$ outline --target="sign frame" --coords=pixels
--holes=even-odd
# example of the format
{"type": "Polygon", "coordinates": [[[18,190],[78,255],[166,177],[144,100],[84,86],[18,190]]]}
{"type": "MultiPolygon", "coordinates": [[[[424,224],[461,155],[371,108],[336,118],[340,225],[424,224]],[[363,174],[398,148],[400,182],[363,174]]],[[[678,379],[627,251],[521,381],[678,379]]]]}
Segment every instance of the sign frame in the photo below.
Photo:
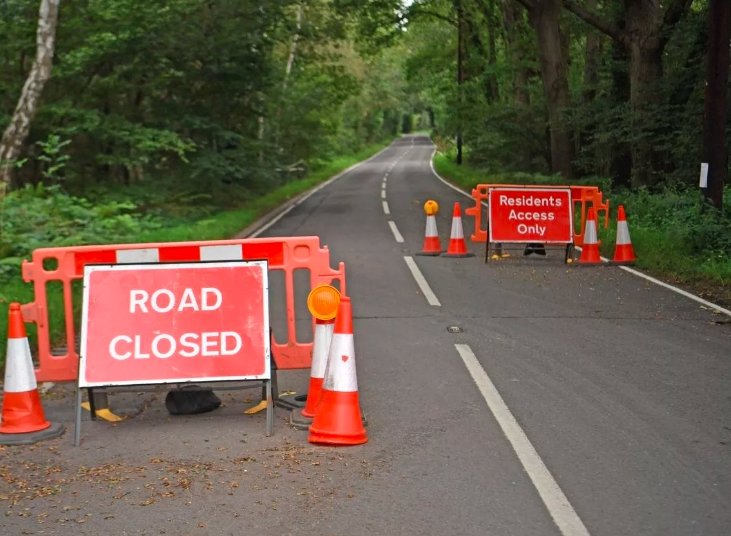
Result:
{"type": "MultiPolygon", "coordinates": [[[[273,424],[271,336],[270,330],[268,264],[267,260],[228,260],[195,262],[107,264],[89,264],[84,267],[79,373],[77,380],[77,408],[75,445],[79,444],[82,389],[86,388],[91,396],[93,388],[122,386],[184,384],[195,382],[262,381],[267,401],[267,436],[271,435],[273,424]],[[94,288],[94,274],[109,287],[123,278],[137,277],[142,290],[123,289],[122,294],[128,290],[125,314],[129,317],[137,312],[153,313],[147,325],[137,334],[123,336],[126,346],[140,352],[136,355],[132,350],[115,355],[110,342],[105,356],[118,366],[115,372],[104,372],[100,354],[92,358],[96,368],[89,380],[90,351],[98,351],[99,342],[90,345],[90,305],[95,288],[103,289],[101,281],[94,288]],[[173,333],[180,337],[174,349],[171,342],[166,348],[166,355],[144,354],[137,348],[138,340],[152,333],[167,343],[175,340],[173,333]],[[201,318],[221,330],[224,322],[235,324],[237,331],[228,331],[179,334],[182,325],[198,327],[201,318]],[[151,295],[144,288],[144,272],[153,273],[155,283],[166,277],[171,289],[160,289],[151,295]],[[209,279],[218,276],[217,282],[205,281],[200,288],[182,288],[196,280],[196,270],[210,270],[209,279]],[[154,365],[149,378],[123,377],[140,369],[141,363],[154,365]],[[159,291],[163,297],[164,309],[156,309],[152,298],[159,291]],[[239,299],[245,291],[250,292],[253,285],[255,294],[250,303],[239,299]],[[255,355],[251,360],[246,354],[252,344],[255,355]],[[144,307],[135,300],[140,296],[145,296],[144,307]],[[121,363],[130,363],[129,371],[121,368],[121,363]],[[178,302],[178,310],[171,306],[173,298],[178,302]],[[158,334],[168,326],[171,333],[158,334]],[[171,367],[169,357],[178,358],[171,367]],[[207,376],[206,371],[216,371],[215,375],[207,376]],[[228,313],[234,313],[234,318],[228,318],[228,313]],[[159,271],[170,271],[170,276],[159,271]],[[177,277],[172,277],[174,271],[178,271],[177,277]],[[242,294],[234,293],[239,287],[242,294]],[[200,291],[197,299],[194,290],[200,291]],[[215,363],[216,355],[221,361],[215,363]]],[[[116,297],[107,310],[103,300],[95,305],[94,318],[100,328],[105,320],[119,310],[123,297],[116,297]]]]}

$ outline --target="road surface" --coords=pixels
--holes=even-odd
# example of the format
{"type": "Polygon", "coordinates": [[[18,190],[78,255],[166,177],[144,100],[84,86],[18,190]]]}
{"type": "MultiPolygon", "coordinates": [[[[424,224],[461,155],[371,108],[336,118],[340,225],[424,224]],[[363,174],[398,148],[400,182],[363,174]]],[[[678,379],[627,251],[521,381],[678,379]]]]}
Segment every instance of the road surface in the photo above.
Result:
{"type": "MultiPolygon", "coordinates": [[[[289,427],[287,411],[277,407],[274,436],[264,436],[264,414],[245,416],[242,410],[257,402],[258,390],[221,392],[225,407],[202,416],[170,417],[158,396],[133,394],[146,403],[143,412],[121,423],[84,422],[82,444],[73,448],[71,434],[32,446],[0,449],[0,524],[3,534],[118,534],[427,535],[593,535],[725,535],[731,533],[731,328],[726,317],[683,296],[612,266],[566,266],[561,251],[551,249],[546,257],[524,257],[516,250],[511,258],[484,264],[484,244],[466,243],[475,256],[464,258],[419,256],[425,231],[424,201],[435,198],[441,206],[436,225],[446,246],[455,201],[469,207],[470,198],[441,181],[429,167],[433,147],[426,137],[408,136],[297,202],[255,231],[258,236],[316,235],[330,248],[333,263],[346,262],[348,294],[353,302],[355,349],[360,400],[368,421],[368,444],[337,448],[309,445],[306,432],[289,427]]],[[[51,388],[44,403],[50,418],[73,423],[72,392],[51,388]]],[[[301,392],[306,389],[309,371],[280,372],[279,389],[301,392]]],[[[462,219],[468,237],[472,219],[462,219]]]]}

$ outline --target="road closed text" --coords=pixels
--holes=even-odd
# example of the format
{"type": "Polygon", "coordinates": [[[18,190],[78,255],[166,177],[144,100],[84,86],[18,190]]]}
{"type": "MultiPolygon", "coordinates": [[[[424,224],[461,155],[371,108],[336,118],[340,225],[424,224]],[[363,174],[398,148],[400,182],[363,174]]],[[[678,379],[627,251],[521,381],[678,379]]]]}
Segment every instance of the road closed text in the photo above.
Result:
{"type": "MultiPolygon", "coordinates": [[[[109,355],[115,360],[160,358],[166,359],[176,355],[188,358],[234,355],[241,351],[243,344],[241,335],[234,331],[214,331],[210,332],[188,332],[180,334],[157,333],[148,336],[127,334],[121,334],[114,337],[109,344],[109,355]]],[[[213,286],[199,289],[185,288],[177,292],[167,288],[157,289],[152,292],[140,289],[134,289],[129,291],[129,314],[168,314],[172,312],[195,311],[215,311],[220,308],[223,302],[222,292],[213,286]]]]}
{"type": "Polygon", "coordinates": [[[570,191],[557,189],[536,189],[522,188],[508,189],[491,189],[489,204],[489,227],[492,241],[513,242],[570,242],[571,217],[570,204],[570,191]]]}
{"type": "Polygon", "coordinates": [[[211,379],[258,378],[269,374],[269,342],[267,265],[265,261],[212,261],[214,262],[94,266],[85,268],[85,311],[82,315],[82,333],[80,385],[106,385],[211,379]]]}

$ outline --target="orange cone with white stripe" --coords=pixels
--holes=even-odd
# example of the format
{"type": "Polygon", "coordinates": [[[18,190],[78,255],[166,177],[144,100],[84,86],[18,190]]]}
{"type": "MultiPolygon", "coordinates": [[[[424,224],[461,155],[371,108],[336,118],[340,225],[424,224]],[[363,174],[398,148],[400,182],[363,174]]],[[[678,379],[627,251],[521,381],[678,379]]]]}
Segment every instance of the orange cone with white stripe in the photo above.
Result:
{"type": "MultiPolygon", "coordinates": [[[[8,337],[2,406],[2,419],[0,425],[0,444],[24,443],[33,442],[44,437],[23,437],[19,438],[15,435],[32,434],[52,428],[52,423],[46,420],[39,396],[31,354],[24,322],[19,303],[11,303],[9,307],[8,324],[8,337]],[[6,441],[6,434],[13,436],[6,441]]],[[[54,435],[58,435],[58,428],[54,427],[54,435]]]]}
{"type": "Polygon", "coordinates": [[[321,398],[322,388],[334,326],[334,320],[326,320],[316,319],[314,335],[310,379],[306,403],[301,412],[302,416],[311,418],[315,416],[317,407],[321,398]]]}
{"type": "Polygon", "coordinates": [[[464,236],[461,215],[461,207],[459,202],[455,202],[454,206],[450,239],[447,252],[443,255],[449,257],[468,257],[475,255],[472,253],[468,252],[464,236]]]}
{"type": "Polygon", "coordinates": [[[426,221],[425,236],[421,252],[416,252],[416,255],[431,256],[438,256],[443,252],[437,230],[436,217],[439,207],[437,202],[432,200],[427,200],[424,205],[424,210],[426,214],[426,221]]]}
{"type": "Polygon", "coordinates": [[[581,254],[578,262],[581,264],[597,264],[601,263],[599,248],[599,243],[597,235],[596,218],[594,208],[589,208],[583,238],[583,244],[581,254]]]}
{"type": "Polygon", "coordinates": [[[367,443],[367,436],[363,423],[360,409],[355,360],[351,299],[343,295],[340,301],[332,338],[320,401],[309,431],[308,441],[317,444],[340,445],[355,445],[367,443]]]}
{"type": "Polygon", "coordinates": [[[617,232],[614,255],[612,261],[618,264],[631,264],[637,259],[632,245],[625,213],[623,205],[619,205],[618,209],[617,224],[617,232]]]}

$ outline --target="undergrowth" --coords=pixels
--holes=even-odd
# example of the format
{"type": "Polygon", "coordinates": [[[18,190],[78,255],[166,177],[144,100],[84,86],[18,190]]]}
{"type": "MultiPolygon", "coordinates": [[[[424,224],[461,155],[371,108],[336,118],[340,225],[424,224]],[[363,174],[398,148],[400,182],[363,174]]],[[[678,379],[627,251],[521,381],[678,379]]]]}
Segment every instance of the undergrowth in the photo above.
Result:
{"type": "MultiPolygon", "coordinates": [[[[638,257],[636,267],[652,275],[688,285],[708,298],[717,300],[720,305],[728,306],[731,299],[731,187],[725,187],[723,211],[719,211],[705,205],[697,190],[668,188],[658,193],[641,190],[613,189],[611,181],[605,178],[591,177],[571,183],[598,186],[610,203],[611,223],[606,230],[603,225],[598,225],[602,256],[612,258],[616,236],[616,210],[621,203],[625,208],[633,247],[638,257]]],[[[519,173],[492,173],[465,165],[457,165],[451,156],[441,153],[435,157],[435,168],[439,174],[469,192],[476,184],[565,184],[561,177],[519,173]]]]}

